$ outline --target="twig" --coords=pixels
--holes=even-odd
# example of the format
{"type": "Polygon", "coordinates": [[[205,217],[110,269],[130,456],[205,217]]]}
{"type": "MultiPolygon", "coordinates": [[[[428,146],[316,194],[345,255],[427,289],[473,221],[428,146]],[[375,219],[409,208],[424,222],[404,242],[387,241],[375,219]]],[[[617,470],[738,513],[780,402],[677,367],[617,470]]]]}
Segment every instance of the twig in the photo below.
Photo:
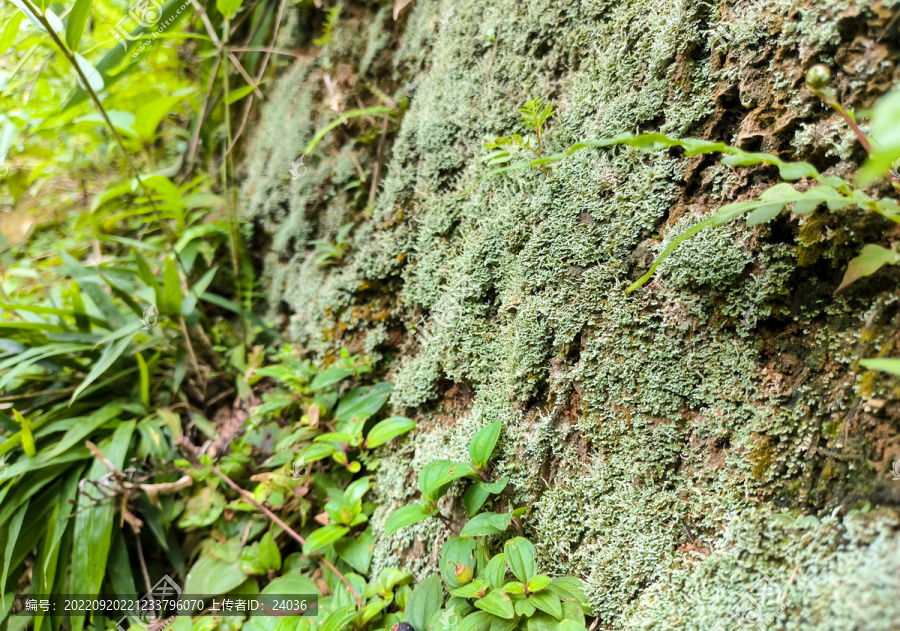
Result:
{"type": "MultiPolygon", "coordinates": [[[[247,73],[240,62],[230,50],[226,52],[229,58],[238,70],[239,72],[246,81],[248,85],[252,86],[256,85],[247,73]]],[[[262,100],[263,96],[258,87],[254,87],[253,91],[256,96],[262,100]]]]}
{"type": "Polygon", "coordinates": [[[376,196],[379,177],[382,159],[382,155],[385,139],[387,133],[388,117],[387,111],[383,116],[382,125],[382,132],[380,136],[379,141],[370,189],[368,204],[370,206],[373,204],[376,196]]]}
{"type": "Polygon", "coordinates": [[[235,52],[264,52],[294,57],[298,59],[302,59],[306,57],[298,51],[291,51],[291,50],[261,47],[229,47],[228,50],[235,52]]]}
{"type": "Polygon", "coordinates": [[[212,93],[212,89],[221,64],[222,58],[221,54],[216,57],[215,64],[211,73],[198,116],[196,125],[192,133],[187,153],[188,157],[187,166],[185,173],[189,174],[192,170],[196,161],[196,157],[199,147],[199,140],[200,132],[207,114],[207,107],[209,103],[209,98],[212,93]]]}
{"type": "MultiPolygon", "coordinates": [[[[306,545],[306,540],[270,510],[263,505],[257,502],[249,492],[243,489],[227,476],[217,469],[214,465],[210,465],[211,470],[229,486],[236,491],[247,502],[253,505],[260,510],[268,517],[302,545],[306,545]]],[[[320,554],[312,553],[320,559],[327,567],[333,571],[346,586],[356,600],[361,611],[363,608],[363,604],[360,597],[343,574],[335,568],[333,564],[320,554]]]]}
{"type": "Polygon", "coordinates": [[[203,6],[198,3],[197,0],[189,0],[203,22],[207,32],[210,38],[216,46],[217,50],[221,51],[222,45],[221,41],[218,37],[214,30],[207,14],[203,6]]]}

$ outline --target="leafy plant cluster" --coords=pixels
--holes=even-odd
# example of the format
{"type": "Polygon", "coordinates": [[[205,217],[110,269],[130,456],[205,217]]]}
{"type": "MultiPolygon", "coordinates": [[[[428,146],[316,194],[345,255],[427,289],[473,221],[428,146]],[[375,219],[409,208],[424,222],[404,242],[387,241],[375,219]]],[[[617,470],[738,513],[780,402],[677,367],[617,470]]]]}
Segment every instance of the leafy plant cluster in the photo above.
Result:
{"type": "Polygon", "coordinates": [[[501,425],[499,421],[485,426],[475,434],[469,445],[470,462],[439,460],[428,463],[419,474],[418,482],[423,502],[401,507],[389,516],[386,525],[387,535],[433,516],[452,526],[450,519],[441,513],[437,505],[456,480],[471,480],[461,500],[470,520],[462,526],[458,536],[450,538],[440,550],[440,574],[428,578],[415,588],[406,606],[406,618],[415,629],[442,631],[511,631],[515,629],[572,631],[585,629],[584,615],[591,613],[580,581],[573,577],[552,578],[538,572],[534,545],[523,536],[520,519],[527,511],[526,507],[503,513],[480,512],[489,497],[502,493],[509,481],[508,476],[490,483],[485,472],[500,435],[501,425]],[[492,554],[486,538],[506,533],[512,527],[521,535],[505,541],[501,552],[492,554]],[[445,603],[442,582],[450,596],[445,603]]]}

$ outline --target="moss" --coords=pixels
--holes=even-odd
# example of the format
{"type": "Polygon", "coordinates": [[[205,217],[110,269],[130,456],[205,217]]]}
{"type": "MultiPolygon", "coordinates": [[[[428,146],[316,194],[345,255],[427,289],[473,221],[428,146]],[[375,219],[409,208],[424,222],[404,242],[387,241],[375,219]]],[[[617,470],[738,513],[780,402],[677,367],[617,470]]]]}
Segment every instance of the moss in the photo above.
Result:
{"type": "MultiPolygon", "coordinates": [[[[270,309],[290,314],[290,335],[321,356],[354,343],[380,360],[379,368],[395,385],[391,400],[395,412],[415,415],[421,428],[408,442],[383,453],[377,477],[375,572],[394,563],[425,576],[450,532],[433,518],[388,538],[379,534],[390,511],[417,498],[415,476],[432,458],[465,458],[467,441],[482,424],[500,419],[505,427],[490,476],[510,475],[511,485],[496,507],[531,506],[524,528],[537,544],[542,566],[552,573],[573,573],[587,580],[589,597],[605,628],[735,629],[727,612],[763,574],[791,588],[778,624],[790,629],[886,628],[900,613],[887,560],[897,558],[896,515],[882,508],[851,515],[844,512],[869,494],[875,472],[855,462],[882,457],[859,429],[842,444],[848,413],[857,397],[893,396],[885,380],[852,371],[859,354],[886,346],[892,334],[877,316],[892,309],[896,291],[883,290],[868,302],[832,296],[846,259],[826,237],[838,218],[812,215],[802,227],[786,218],[750,231],[739,223],[703,233],[674,254],[647,287],[629,296],[623,290],[664,244],[725,203],[747,198],[776,181],[773,170],[734,169],[674,152],[644,153],[628,147],[582,151],[549,171],[518,171],[495,178],[461,198],[455,195],[484,175],[484,140],[520,129],[516,109],[527,99],[549,95],[560,113],[549,123],[548,152],[580,140],[647,130],[710,136],[844,169],[855,156],[846,136],[800,95],[794,57],[774,52],[779,45],[832,58],[865,25],[846,16],[857,12],[879,25],[868,5],[840,1],[795,7],[769,1],[754,20],[753,3],[721,3],[712,13],[689,3],[567,3],[463,0],[454,4],[458,22],[441,24],[442,2],[418,2],[408,6],[398,24],[376,7],[361,9],[341,23],[341,46],[285,75],[261,122],[284,130],[274,138],[259,131],[247,162],[243,212],[269,244],[265,262],[270,309]],[[295,154],[327,119],[316,65],[349,63],[364,81],[412,98],[398,130],[390,136],[375,206],[367,207],[368,185],[360,187],[353,157],[371,175],[374,147],[353,144],[346,130],[327,135],[300,181],[284,176],[295,154]],[[357,221],[344,261],[324,268],[315,264],[309,239],[330,239],[345,221],[357,221]],[[475,392],[471,402],[447,411],[448,384],[464,384],[475,392]],[[870,628],[851,604],[855,593],[878,609],[870,628]],[[727,23],[728,40],[711,45],[715,30],[727,23]],[[772,524],[777,505],[790,513],[782,525],[772,524]],[[781,126],[758,121],[778,116],[781,126]]],[[[442,508],[461,519],[456,488],[442,508]]]]}

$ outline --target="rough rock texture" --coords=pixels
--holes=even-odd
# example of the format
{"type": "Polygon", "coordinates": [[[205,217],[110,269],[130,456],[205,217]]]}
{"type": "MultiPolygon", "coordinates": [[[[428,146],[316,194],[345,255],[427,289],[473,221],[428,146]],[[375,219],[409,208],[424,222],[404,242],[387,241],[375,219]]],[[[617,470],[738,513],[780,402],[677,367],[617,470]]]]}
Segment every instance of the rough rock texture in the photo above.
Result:
{"type": "MultiPolygon", "coordinates": [[[[263,264],[269,308],[296,341],[327,361],[341,346],[371,354],[394,387],[392,406],[420,421],[416,435],[384,452],[378,472],[375,569],[394,563],[423,575],[449,531],[434,519],[385,538],[381,527],[390,509],[417,498],[415,475],[432,458],[465,458],[467,441],[481,425],[501,418],[505,427],[492,474],[513,479],[497,506],[533,506],[524,523],[546,570],[582,576],[602,629],[738,629],[760,602],[774,629],[900,629],[900,485],[888,471],[900,452],[900,391],[890,378],[858,369],[858,358],[894,354],[899,311],[896,271],[884,270],[834,297],[847,262],[865,241],[886,243],[887,223],[855,210],[790,217],[751,230],[739,222],[702,234],[682,247],[641,291],[623,293],[666,243],[722,205],[758,194],[779,180],[773,167],[730,168],[714,155],[686,158],[678,151],[643,152],[627,147],[582,151],[544,173],[536,168],[498,176],[458,198],[486,172],[484,142],[497,136],[524,132],[516,110],[529,98],[548,97],[558,110],[545,136],[549,151],[623,132],[651,131],[716,140],[811,163],[828,173],[850,174],[865,156],[846,124],[803,87],[804,72],[816,62],[830,65],[840,102],[859,111],[898,83],[897,2],[744,1],[704,4],[687,1],[415,0],[394,20],[392,4],[343,4],[334,39],[314,47],[321,12],[294,8],[281,44],[310,52],[288,69],[262,113],[246,161],[242,206],[263,264]],[[379,103],[379,93],[409,104],[402,117],[358,117],[325,136],[293,180],[288,170],[311,137],[341,111],[379,103]],[[332,241],[344,222],[355,222],[345,255],[331,264],[319,264],[311,239],[332,241]],[[759,593],[763,576],[779,586],[778,603],[759,593]],[[370,184],[377,170],[380,184],[370,206],[370,184]]],[[[450,497],[443,509],[463,517],[457,498],[450,497]]]]}

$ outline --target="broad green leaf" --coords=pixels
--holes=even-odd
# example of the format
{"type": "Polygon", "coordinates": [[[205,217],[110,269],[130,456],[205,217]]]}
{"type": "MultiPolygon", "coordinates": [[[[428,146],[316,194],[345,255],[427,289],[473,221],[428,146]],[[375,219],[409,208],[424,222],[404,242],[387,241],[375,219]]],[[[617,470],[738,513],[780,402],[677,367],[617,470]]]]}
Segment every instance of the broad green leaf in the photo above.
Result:
{"type": "Polygon", "coordinates": [[[474,516],[461,530],[460,536],[486,536],[500,533],[508,529],[511,522],[512,514],[508,513],[499,514],[488,512],[474,516]]]}
{"type": "Polygon", "coordinates": [[[299,574],[289,574],[275,579],[266,585],[261,591],[262,594],[286,594],[309,595],[318,595],[319,591],[315,582],[309,577],[299,574]]]}
{"type": "Polygon", "coordinates": [[[499,494],[504,490],[509,481],[509,477],[504,477],[493,483],[487,483],[476,479],[466,490],[463,496],[462,501],[469,517],[476,515],[491,494],[499,494]]]}
{"type": "Polygon", "coordinates": [[[260,541],[259,556],[262,566],[268,570],[280,570],[282,563],[281,554],[272,534],[271,531],[264,534],[260,541]]]}
{"type": "Polygon", "coordinates": [[[885,372],[893,375],[900,376],[900,359],[886,358],[874,358],[872,359],[868,359],[860,360],[860,365],[869,370],[873,370],[885,372]]]}
{"type": "Polygon", "coordinates": [[[527,631],[585,631],[585,627],[583,623],[573,619],[566,618],[559,620],[548,614],[539,612],[527,619],[526,626],[527,631]]]}
{"type": "Polygon", "coordinates": [[[504,583],[507,570],[506,557],[505,553],[500,553],[491,558],[485,569],[485,577],[493,589],[500,589],[504,583]]]}
{"type": "Polygon", "coordinates": [[[540,591],[546,587],[551,583],[552,579],[545,575],[534,575],[528,582],[527,587],[530,592],[536,592],[540,591]]]}
{"type": "Polygon", "coordinates": [[[475,607],[482,610],[504,619],[514,619],[515,615],[514,605],[510,596],[501,591],[492,591],[484,597],[474,602],[475,607]]]}
{"type": "Polygon", "coordinates": [[[351,369],[337,368],[323,371],[317,374],[311,383],[310,387],[313,391],[317,391],[332,385],[352,375],[354,371],[351,369]]]}
{"type": "Polygon", "coordinates": [[[314,531],[307,537],[307,541],[303,548],[303,553],[307,555],[329,544],[331,544],[341,539],[349,532],[349,528],[334,524],[319,528],[314,531]]]}
{"type": "Polygon", "coordinates": [[[340,541],[335,544],[335,550],[339,558],[345,561],[357,571],[364,575],[368,573],[373,555],[375,540],[373,536],[367,531],[354,538],[346,538],[340,541]]]}
{"type": "Polygon", "coordinates": [[[369,432],[366,442],[366,448],[373,448],[381,445],[396,437],[408,432],[416,426],[416,422],[410,419],[403,417],[391,417],[376,424],[369,432]]]}
{"type": "Polygon", "coordinates": [[[454,537],[447,540],[442,547],[440,553],[440,570],[442,579],[449,589],[458,589],[462,584],[457,580],[454,572],[458,565],[463,564],[474,570],[478,564],[475,554],[478,544],[474,539],[467,537],[454,537]]]}
{"type": "Polygon", "coordinates": [[[70,50],[77,51],[85,28],[86,23],[91,13],[91,0],[76,0],[68,16],[66,28],[66,42],[70,50]]]}
{"type": "Polygon", "coordinates": [[[441,609],[443,602],[443,590],[439,574],[433,574],[417,585],[406,603],[405,613],[407,621],[416,629],[426,629],[428,623],[436,612],[441,609]]]}
{"type": "Polygon", "coordinates": [[[775,218],[784,208],[784,202],[773,202],[761,204],[749,214],[746,220],[747,226],[753,226],[767,222],[775,218]]]}
{"type": "Polygon", "coordinates": [[[525,586],[523,583],[516,581],[506,582],[502,587],[501,590],[507,593],[519,595],[524,594],[525,586]]]}
{"type": "Polygon", "coordinates": [[[511,620],[505,620],[500,618],[494,617],[491,622],[491,625],[489,631],[515,631],[518,627],[518,620],[515,619],[511,620]]]}
{"type": "Polygon", "coordinates": [[[457,588],[449,590],[452,596],[464,598],[472,598],[476,593],[489,586],[487,582],[481,579],[475,578],[469,583],[457,588]]]}
{"type": "Polygon", "coordinates": [[[851,284],[860,278],[873,274],[883,266],[900,262],[900,255],[893,251],[874,244],[867,244],[858,256],[850,261],[842,281],[835,293],[839,293],[843,291],[851,284]]]}
{"type": "Polygon", "coordinates": [[[485,426],[477,432],[470,443],[469,450],[473,465],[479,470],[483,469],[488,463],[498,441],[501,429],[501,422],[497,421],[485,426]]]}
{"type": "Polygon", "coordinates": [[[393,386],[390,382],[383,382],[373,386],[361,387],[349,391],[341,398],[334,415],[337,420],[349,420],[354,419],[365,421],[379,411],[389,396],[393,386]]]}
{"type": "Polygon", "coordinates": [[[535,551],[534,545],[529,541],[522,537],[517,537],[505,543],[504,550],[509,568],[519,581],[526,582],[536,574],[535,551]]]}
{"type": "Polygon", "coordinates": [[[388,518],[385,527],[386,535],[390,535],[405,527],[409,526],[430,517],[433,513],[421,505],[417,504],[410,504],[402,507],[393,512],[388,518]]]}
{"type": "Polygon", "coordinates": [[[458,631],[489,631],[492,617],[487,611],[476,611],[468,615],[463,619],[458,628],[458,631]]]}
{"type": "Polygon", "coordinates": [[[544,590],[531,594],[528,598],[531,603],[537,608],[553,616],[558,620],[562,618],[562,609],[560,599],[554,594],[548,590],[544,590]]]}
{"type": "Polygon", "coordinates": [[[300,467],[304,467],[310,463],[330,457],[336,450],[335,445],[327,443],[312,443],[301,452],[300,456],[295,462],[300,467]]]}
{"type": "Polygon", "coordinates": [[[191,568],[186,577],[183,592],[195,594],[221,594],[229,592],[239,586],[247,579],[247,575],[241,570],[239,558],[232,561],[224,560],[213,555],[209,554],[201,556],[191,568]]]}
{"type": "Polygon", "coordinates": [[[153,100],[138,109],[134,117],[134,129],[140,139],[149,142],[155,138],[157,129],[164,118],[176,105],[184,100],[184,96],[165,96],[153,100]]]}
{"type": "Polygon", "coordinates": [[[524,598],[515,602],[515,610],[517,615],[523,615],[529,617],[533,615],[536,611],[535,606],[526,598],[524,598]]]}
{"type": "Polygon", "coordinates": [[[423,496],[431,500],[435,501],[444,495],[452,482],[464,477],[477,478],[479,473],[471,464],[446,460],[437,460],[427,464],[420,473],[418,479],[419,486],[423,496]]]}

